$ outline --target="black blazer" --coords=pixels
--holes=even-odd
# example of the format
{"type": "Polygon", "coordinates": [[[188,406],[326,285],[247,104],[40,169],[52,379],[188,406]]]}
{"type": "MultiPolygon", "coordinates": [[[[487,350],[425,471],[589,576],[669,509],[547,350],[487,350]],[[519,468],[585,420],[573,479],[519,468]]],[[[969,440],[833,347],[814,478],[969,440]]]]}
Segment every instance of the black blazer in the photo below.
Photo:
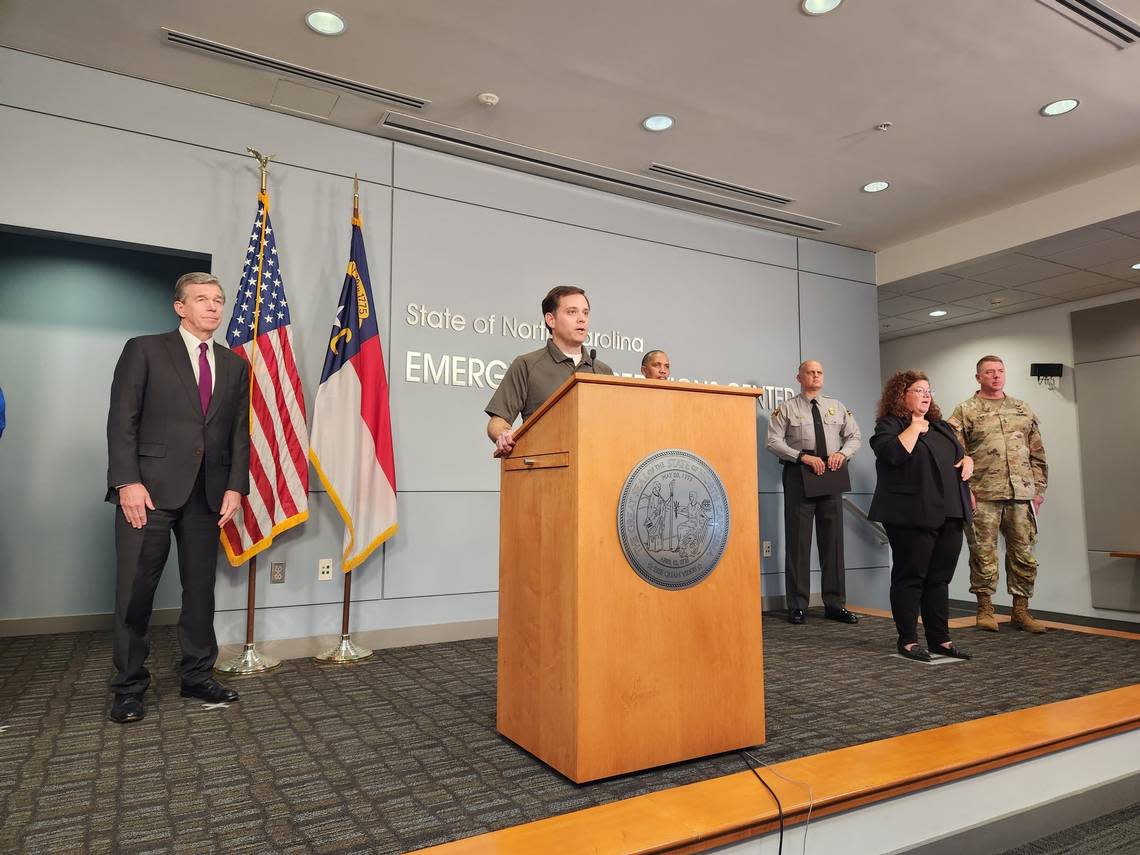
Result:
{"type": "MultiPolygon", "coordinates": [[[[910,418],[888,416],[878,419],[870,444],[876,458],[877,485],[868,515],[870,519],[884,523],[914,527],[939,528],[946,517],[942,489],[942,482],[932,455],[917,443],[912,453],[907,451],[897,437],[910,425],[910,418]]],[[[944,421],[932,421],[930,429],[939,431],[954,444],[956,463],[964,456],[964,450],[958,442],[951,427],[944,421]]],[[[959,481],[965,519],[968,523],[972,518],[967,482],[959,481]]]]}
{"type": "Polygon", "coordinates": [[[214,388],[207,414],[203,414],[191,363],[184,341],[178,330],[134,338],[127,342],[114,372],[107,426],[109,462],[106,501],[118,504],[117,486],[141,482],[147,489],[157,509],[175,509],[186,503],[204,459],[206,496],[212,510],[219,511],[224,491],[232,489],[244,495],[249,493],[249,373],[246,361],[224,346],[215,344],[214,388]]]}

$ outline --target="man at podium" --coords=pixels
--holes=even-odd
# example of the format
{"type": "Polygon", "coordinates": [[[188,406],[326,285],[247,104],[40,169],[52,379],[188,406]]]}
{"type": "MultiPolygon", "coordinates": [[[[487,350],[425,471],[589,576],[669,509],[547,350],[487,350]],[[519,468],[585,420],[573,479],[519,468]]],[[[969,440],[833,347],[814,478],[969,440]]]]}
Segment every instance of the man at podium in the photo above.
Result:
{"type": "Polygon", "coordinates": [[[576,286],[564,285],[553,288],[541,302],[544,320],[550,336],[544,347],[516,358],[511,364],[485,410],[489,418],[487,434],[495,446],[495,457],[502,457],[510,454],[515,444],[512,427],[517,416],[521,415],[524,421],[574,372],[613,375],[612,369],[582,348],[589,331],[590,304],[584,290],[576,286]]]}

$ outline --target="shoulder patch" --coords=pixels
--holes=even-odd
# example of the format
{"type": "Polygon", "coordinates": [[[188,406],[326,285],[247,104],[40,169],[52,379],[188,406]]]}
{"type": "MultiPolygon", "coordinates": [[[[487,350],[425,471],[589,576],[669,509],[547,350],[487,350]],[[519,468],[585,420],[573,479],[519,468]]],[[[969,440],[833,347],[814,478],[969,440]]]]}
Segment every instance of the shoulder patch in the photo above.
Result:
{"type": "Polygon", "coordinates": [[[956,430],[961,428],[961,421],[956,415],[952,415],[951,417],[946,420],[948,424],[956,430]]]}

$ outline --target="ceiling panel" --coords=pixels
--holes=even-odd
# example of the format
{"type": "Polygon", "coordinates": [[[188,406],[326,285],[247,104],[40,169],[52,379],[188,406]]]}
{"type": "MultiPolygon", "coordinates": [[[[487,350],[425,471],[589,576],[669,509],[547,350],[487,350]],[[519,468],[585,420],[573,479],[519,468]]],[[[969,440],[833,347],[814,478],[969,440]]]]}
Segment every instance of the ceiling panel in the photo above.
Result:
{"type": "Polygon", "coordinates": [[[940,301],[958,302],[963,299],[1000,290],[1001,286],[964,279],[917,292],[910,295],[919,298],[940,301]]]}
{"type": "Polygon", "coordinates": [[[1119,236],[1119,232],[1100,226],[1091,226],[1083,228],[1076,229],[1061,235],[1054,236],[1017,247],[1016,251],[1021,254],[1038,258],[1046,258],[1052,255],[1114,238],[1119,236]]]}
{"type": "MultiPolygon", "coordinates": [[[[923,274],[905,279],[895,281],[880,287],[880,291],[892,294],[906,294],[950,283],[961,281],[959,277],[939,272],[923,274]]],[[[881,300],[887,297],[880,297],[881,300]]]]}
{"type": "Polygon", "coordinates": [[[1061,299],[1050,297],[1038,297],[1038,298],[1018,303],[1011,303],[998,306],[991,306],[989,310],[998,314],[1005,315],[1056,305],[1065,301],[1061,299]]]}
{"type": "Polygon", "coordinates": [[[1104,275],[1088,271],[1073,271],[1073,272],[1043,280],[1038,282],[1028,283],[1019,286],[1019,290],[1038,294],[1044,296],[1056,296],[1091,286],[1113,281],[1104,275]]]}
{"type": "Polygon", "coordinates": [[[949,273],[964,278],[975,278],[980,274],[1010,266],[1026,260],[1026,256],[1021,256],[1011,250],[980,257],[971,261],[963,262],[943,268],[939,272],[949,273]]]}
{"type": "Polygon", "coordinates": [[[930,317],[929,310],[920,310],[899,315],[900,318],[919,321],[934,322],[936,325],[945,323],[947,320],[960,318],[977,314],[977,309],[953,305],[939,305],[940,309],[948,313],[944,316],[937,318],[930,317]]]}
{"type": "Polygon", "coordinates": [[[1002,307],[1008,308],[1019,303],[1025,303],[1040,298],[1038,294],[1006,289],[957,301],[956,304],[977,310],[996,311],[1002,307]]]}
{"type": "Polygon", "coordinates": [[[1075,301],[1131,289],[1140,286],[1140,281],[1132,282],[1110,279],[1103,283],[1072,291],[1064,294],[1054,295],[1065,300],[1075,301]]]}
{"type": "Polygon", "coordinates": [[[879,311],[881,317],[899,316],[905,313],[925,309],[929,310],[938,306],[937,302],[913,297],[908,295],[902,295],[879,303],[879,311]]]}
{"type": "Polygon", "coordinates": [[[910,329],[924,325],[923,321],[896,317],[896,318],[881,319],[879,326],[880,331],[900,331],[910,329]]]}
{"type": "Polygon", "coordinates": [[[1100,242],[1087,246],[1063,252],[1050,256],[1050,261],[1074,267],[1087,269],[1113,262],[1127,260],[1133,263],[1140,263],[1140,238],[1121,235],[1109,240],[1100,242]]]}
{"type": "Polygon", "coordinates": [[[1072,268],[1054,262],[1037,259],[1025,259],[1013,265],[995,270],[980,273],[969,277],[980,281],[1006,287],[1011,287],[1071,272],[1072,268]]]}
{"type": "Polygon", "coordinates": [[[1126,259],[1106,264],[1100,264],[1089,268],[1091,271],[1115,278],[1131,281],[1135,281],[1140,280],[1140,269],[1134,269],[1132,265],[1133,263],[1131,259],[1126,259]]]}

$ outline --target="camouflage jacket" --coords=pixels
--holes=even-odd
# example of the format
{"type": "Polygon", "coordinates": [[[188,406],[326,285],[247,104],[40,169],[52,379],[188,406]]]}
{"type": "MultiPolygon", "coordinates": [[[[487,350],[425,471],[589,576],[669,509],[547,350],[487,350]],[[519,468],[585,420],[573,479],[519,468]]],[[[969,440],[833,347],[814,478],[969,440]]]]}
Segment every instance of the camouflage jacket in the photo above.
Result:
{"type": "Polygon", "coordinates": [[[957,406],[948,420],[961,444],[974,461],[975,469],[969,485],[975,496],[980,500],[1029,499],[1044,494],[1047,486],[1048,469],[1037,417],[1027,403],[1007,395],[1001,400],[986,400],[976,395],[957,406]]]}

